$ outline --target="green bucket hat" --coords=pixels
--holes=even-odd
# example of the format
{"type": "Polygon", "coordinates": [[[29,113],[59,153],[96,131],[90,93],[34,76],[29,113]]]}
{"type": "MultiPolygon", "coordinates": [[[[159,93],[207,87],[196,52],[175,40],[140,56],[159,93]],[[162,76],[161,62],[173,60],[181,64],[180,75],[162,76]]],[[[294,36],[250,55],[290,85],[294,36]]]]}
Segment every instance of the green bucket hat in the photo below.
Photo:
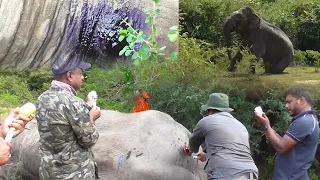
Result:
{"type": "Polygon", "coordinates": [[[207,104],[201,106],[201,110],[203,111],[207,111],[209,109],[213,109],[218,110],[224,112],[230,112],[234,110],[235,109],[230,108],[229,105],[229,99],[227,95],[222,93],[213,93],[209,95],[209,100],[207,104]]]}

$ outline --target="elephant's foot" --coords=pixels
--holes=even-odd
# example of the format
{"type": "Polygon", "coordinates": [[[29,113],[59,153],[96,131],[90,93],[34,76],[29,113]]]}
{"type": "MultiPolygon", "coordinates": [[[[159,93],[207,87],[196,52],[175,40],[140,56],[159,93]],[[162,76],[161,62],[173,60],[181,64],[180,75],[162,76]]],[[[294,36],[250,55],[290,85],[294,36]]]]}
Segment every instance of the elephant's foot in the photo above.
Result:
{"type": "Polygon", "coordinates": [[[268,75],[277,74],[284,74],[284,72],[280,70],[281,71],[277,70],[268,70],[267,72],[267,69],[264,73],[264,75],[268,75]]]}
{"type": "Polygon", "coordinates": [[[281,70],[273,70],[275,71],[271,71],[270,73],[275,74],[283,74],[283,71],[281,70]]]}
{"type": "Polygon", "coordinates": [[[260,75],[271,75],[273,74],[269,72],[265,72],[260,75]]]}

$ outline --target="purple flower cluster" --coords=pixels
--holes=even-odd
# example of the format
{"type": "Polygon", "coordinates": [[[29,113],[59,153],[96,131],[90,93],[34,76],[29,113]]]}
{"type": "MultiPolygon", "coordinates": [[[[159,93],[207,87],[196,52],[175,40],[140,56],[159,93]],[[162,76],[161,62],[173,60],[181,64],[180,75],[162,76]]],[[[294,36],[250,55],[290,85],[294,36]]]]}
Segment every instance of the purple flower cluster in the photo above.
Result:
{"type": "MultiPolygon", "coordinates": [[[[75,49],[79,53],[85,56],[89,57],[100,56],[104,57],[109,55],[112,51],[116,55],[126,44],[118,42],[120,28],[122,27],[126,28],[124,24],[120,24],[121,21],[127,17],[128,21],[132,20],[132,25],[134,29],[140,29],[145,31],[145,14],[141,10],[137,9],[132,9],[125,7],[116,10],[111,6],[105,3],[101,3],[96,5],[85,3],[82,9],[81,16],[80,20],[79,20],[71,16],[67,37],[69,42],[75,49]]],[[[140,49],[138,44],[136,48],[140,49]]]]}

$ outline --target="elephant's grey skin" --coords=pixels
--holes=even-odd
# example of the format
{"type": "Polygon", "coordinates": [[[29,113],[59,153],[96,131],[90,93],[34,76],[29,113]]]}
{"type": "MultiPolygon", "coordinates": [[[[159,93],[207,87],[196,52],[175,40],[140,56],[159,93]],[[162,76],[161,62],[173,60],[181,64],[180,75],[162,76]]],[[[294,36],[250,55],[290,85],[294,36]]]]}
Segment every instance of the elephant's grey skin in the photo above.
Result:
{"type": "MultiPolygon", "coordinates": [[[[142,13],[146,7],[152,7],[152,0],[84,0],[52,0],[48,1],[42,0],[0,0],[0,65],[0,69],[14,68],[21,69],[50,68],[52,64],[59,60],[61,52],[64,55],[64,49],[69,46],[68,41],[69,32],[72,32],[74,36],[79,36],[81,17],[85,4],[92,6],[103,3],[110,5],[110,7],[115,7],[112,2],[118,2],[118,7],[127,7],[130,9],[138,8],[142,13]],[[77,26],[71,27],[77,21],[77,26]]],[[[170,53],[170,51],[177,51],[178,43],[170,43],[167,35],[169,27],[178,25],[179,21],[178,12],[178,0],[161,0],[160,4],[156,6],[162,11],[157,19],[156,25],[158,32],[157,38],[159,47],[167,46],[166,53],[170,53]]],[[[85,19],[89,21],[95,18],[90,16],[85,19]]],[[[146,31],[150,28],[145,25],[146,31]]]]}
{"type": "MultiPolygon", "coordinates": [[[[183,146],[187,143],[190,132],[180,124],[175,121],[167,114],[157,111],[152,110],[139,113],[126,114],[114,111],[107,111],[103,110],[101,116],[96,122],[100,137],[93,149],[96,161],[98,165],[100,179],[105,180],[194,180],[207,179],[203,169],[204,163],[193,159],[189,156],[186,156],[183,151],[183,146]]],[[[38,172],[39,162],[37,154],[39,136],[37,130],[36,123],[30,122],[27,129],[19,136],[15,139],[10,163],[1,167],[3,175],[5,172],[8,176],[8,169],[14,165],[19,165],[22,170],[25,179],[38,180],[38,172]]]]}
{"type": "MultiPolygon", "coordinates": [[[[242,39],[242,43],[250,48],[252,54],[256,55],[257,61],[262,58],[264,63],[265,69],[265,73],[275,74],[279,74],[283,72],[286,67],[290,64],[292,60],[294,55],[294,51],[292,43],[286,34],[279,28],[265,21],[255,14],[252,8],[248,7],[243,7],[237,11],[233,12],[231,16],[228,18],[224,24],[224,35],[227,41],[227,46],[230,47],[232,43],[231,38],[231,32],[235,31],[240,34],[242,39]]],[[[239,51],[231,60],[231,53],[228,49],[228,56],[231,61],[230,65],[228,68],[229,71],[234,71],[236,63],[242,59],[242,55],[239,51]]],[[[255,68],[252,63],[251,68],[252,73],[255,73],[255,68]]]]}

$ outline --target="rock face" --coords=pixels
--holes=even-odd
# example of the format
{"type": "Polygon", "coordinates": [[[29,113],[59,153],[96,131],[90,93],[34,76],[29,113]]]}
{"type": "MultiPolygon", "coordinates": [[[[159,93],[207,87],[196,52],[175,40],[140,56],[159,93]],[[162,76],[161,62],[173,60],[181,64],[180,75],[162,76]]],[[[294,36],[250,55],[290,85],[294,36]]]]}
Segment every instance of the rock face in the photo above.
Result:
{"type": "MultiPolygon", "coordinates": [[[[68,48],[78,48],[86,56],[100,57],[104,58],[112,54],[117,54],[123,45],[116,47],[119,27],[119,21],[123,18],[127,17],[133,20],[133,26],[138,29],[142,29],[148,32],[150,27],[145,24],[146,15],[143,10],[147,7],[152,7],[152,0],[136,0],[132,1],[122,0],[88,0],[84,1],[76,0],[61,0],[57,1],[29,0],[2,0],[0,8],[0,43],[2,44],[0,48],[0,69],[15,68],[21,69],[49,67],[64,56],[64,50],[68,48]]],[[[158,6],[161,13],[157,20],[159,47],[166,45],[169,51],[177,51],[177,43],[171,44],[168,39],[167,35],[169,27],[178,25],[178,0],[162,0],[158,6]]]]}
{"type": "MultiPolygon", "coordinates": [[[[110,180],[192,180],[206,179],[203,168],[205,163],[199,162],[184,154],[183,147],[188,141],[189,131],[180,124],[175,121],[167,114],[157,111],[150,110],[145,112],[129,114],[112,111],[102,111],[102,116],[96,121],[96,125],[99,131],[100,137],[93,149],[94,154],[99,168],[99,175],[101,179],[110,180]]],[[[20,169],[20,173],[25,179],[29,178],[34,180],[38,179],[38,174],[39,160],[37,156],[39,135],[38,135],[36,123],[29,123],[28,128],[19,136],[15,140],[11,159],[8,165],[2,166],[2,175],[8,175],[10,169],[20,169]],[[12,168],[12,166],[17,166],[20,168],[12,168]]]]}

